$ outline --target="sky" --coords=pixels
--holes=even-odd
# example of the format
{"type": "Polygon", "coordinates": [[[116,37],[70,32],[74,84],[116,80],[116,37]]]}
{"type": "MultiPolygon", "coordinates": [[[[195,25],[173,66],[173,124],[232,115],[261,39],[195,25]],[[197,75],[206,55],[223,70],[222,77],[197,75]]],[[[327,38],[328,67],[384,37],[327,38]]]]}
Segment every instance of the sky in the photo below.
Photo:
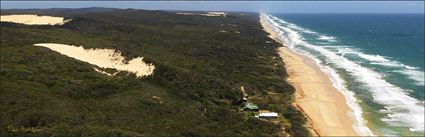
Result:
{"type": "Polygon", "coordinates": [[[274,13],[420,13],[424,14],[424,1],[1,1],[1,9],[9,9],[48,8],[73,8],[96,7],[127,8],[157,10],[195,10],[218,11],[251,11],[256,12],[260,11],[274,13]]]}

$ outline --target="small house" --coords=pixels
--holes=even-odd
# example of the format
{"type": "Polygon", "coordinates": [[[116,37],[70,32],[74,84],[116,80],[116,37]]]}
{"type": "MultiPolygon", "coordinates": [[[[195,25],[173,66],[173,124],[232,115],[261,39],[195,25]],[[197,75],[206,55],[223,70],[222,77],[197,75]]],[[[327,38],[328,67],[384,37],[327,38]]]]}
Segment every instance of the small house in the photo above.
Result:
{"type": "Polygon", "coordinates": [[[260,118],[266,118],[264,119],[273,118],[278,118],[279,117],[278,113],[274,112],[261,112],[261,113],[255,116],[255,117],[260,118]]]}
{"type": "Polygon", "coordinates": [[[255,104],[251,102],[247,102],[243,103],[242,109],[246,111],[246,110],[257,111],[259,110],[259,107],[255,104]]]}

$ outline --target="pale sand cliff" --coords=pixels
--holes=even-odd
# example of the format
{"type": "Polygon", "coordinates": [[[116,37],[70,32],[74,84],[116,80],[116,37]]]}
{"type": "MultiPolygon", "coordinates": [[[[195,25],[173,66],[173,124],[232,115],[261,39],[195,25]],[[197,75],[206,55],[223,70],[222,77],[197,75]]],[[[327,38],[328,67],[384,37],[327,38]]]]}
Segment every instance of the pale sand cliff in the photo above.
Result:
{"type": "MultiPolygon", "coordinates": [[[[312,60],[293,52],[292,50],[285,47],[281,47],[277,49],[285,63],[285,67],[289,74],[289,81],[296,89],[296,100],[294,104],[301,109],[308,118],[310,124],[308,125],[316,136],[359,136],[353,128],[354,122],[348,115],[350,110],[343,95],[335,88],[327,75],[323,72],[320,69],[312,60]]],[[[267,22],[263,16],[261,16],[260,21],[265,31],[270,33],[270,37],[278,41],[276,38],[277,34],[267,22]]]]}
{"type": "MultiPolygon", "coordinates": [[[[78,60],[86,62],[90,64],[95,65],[102,68],[113,68],[119,71],[126,71],[134,73],[139,77],[150,75],[154,72],[155,66],[151,64],[147,64],[143,61],[143,57],[138,57],[128,61],[129,62],[125,62],[125,57],[122,56],[120,52],[113,49],[85,49],[81,46],[78,47],[69,45],[52,43],[40,43],[38,44],[34,44],[34,46],[46,47],[47,48],[78,60]]],[[[94,68],[97,72],[111,76],[116,74],[110,74],[104,71],[94,68]]]]}
{"type": "Polygon", "coordinates": [[[10,22],[23,24],[28,25],[62,25],[67,22],[71,20],[70,19],[65,21],[63,17],[42,16],[34,15],[2,15],[0,20],[3,22],[10,22]]]}

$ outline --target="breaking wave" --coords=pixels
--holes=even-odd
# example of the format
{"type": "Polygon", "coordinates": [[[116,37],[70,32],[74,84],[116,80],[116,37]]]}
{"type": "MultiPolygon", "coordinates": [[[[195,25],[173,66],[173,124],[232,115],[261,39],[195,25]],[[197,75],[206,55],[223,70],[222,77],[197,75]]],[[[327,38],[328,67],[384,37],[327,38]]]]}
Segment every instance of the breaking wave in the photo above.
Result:
{"type": "Polygon", "coordinates": [[[375,102],[385,106],[386,116],[381,120],[393,125],[395,121],[397,124],[406,126],[412,131],[424,131],[424,105],[418,100],[409,96],[408,95],[408,90],[399,87],[388,82],[384,79],[384,75],[369,68],[362,66],[356,62],[344,57],[344,54],[352,54],[372,64],[398,68],[400,71],[399,73],[404,75],[411,79],[416,81],[419,86],[424,84],[423,72],[417,68],[402,64],[401,62],[389,60],[390,58],[378,55],[372,55],[366,54],[346,46],[331,47],[338,50],[335,51],[328,49],[332,46],[321,46],[312,44],[304,39],[304,38],[301,34],[307,33],[316,35],[318,40],[336,40],[336,37],[321,34],[301,27],[270,15],[266,14],[265,16],[268,21],[280,35],[278,37],[279,40],[284,42],[290,49],[301,54],[309,57],[316,61],[320,68],[329,75],[334,85],[346,98],[348,106],[353,110],[352,114],[353,118],[356,122],[355,128],[360,135],[374,135],[367,126],[362,114],[363,113],[354,95],[354,92],[347,89],[346,84],[341,75],[337,73],[337,69],[341,69],[345,71],[357,81],[361,83],[364,88],[372,94],[374,103],[375,102]],[[321,56],[325,58],[324,62],[333,64],[335,66],[322,65],[320,59],[316,56],[321,56]],[[300,48],[310,50],[321,55],[306,53],[306,50],[299,50],[300,48]],[[342,55],[337,51],[342,48],[342,55]]]}
{"type": "Polygon", "coordinates": [[[320,35],[317,39],[319,40],[323,40],[331,42],[336,42],[337,41],[335,37],[331,36],[324,35],[320,35]]]}

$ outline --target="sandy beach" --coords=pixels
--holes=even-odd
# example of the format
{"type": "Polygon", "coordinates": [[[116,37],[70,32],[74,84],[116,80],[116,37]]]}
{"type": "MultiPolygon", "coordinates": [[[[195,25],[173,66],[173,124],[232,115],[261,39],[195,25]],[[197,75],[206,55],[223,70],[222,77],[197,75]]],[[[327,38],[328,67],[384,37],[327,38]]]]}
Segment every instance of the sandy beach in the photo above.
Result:
{"type": "MultiPolygon", "coordinates": [[[[343,95],[335,88],[327,75],[310,59],[296,53],[285,47],[279,47],[278,51],[282,59],[284,60],[286,68],[289,74],[289,81],[296,89],[296,98],[294,105],[298,107],[308,117],[309,121],[308,127],[313,131],[313,135],[318,136],[358,136],[353,127],[353,120],[348,116],[349,108],[343,95]]],[[[278,41],[276,38],[277,34],[267,22],[265,18],[261,15],[260,21],[265,31],[271,34],[268,36],[278,41]]]]}

